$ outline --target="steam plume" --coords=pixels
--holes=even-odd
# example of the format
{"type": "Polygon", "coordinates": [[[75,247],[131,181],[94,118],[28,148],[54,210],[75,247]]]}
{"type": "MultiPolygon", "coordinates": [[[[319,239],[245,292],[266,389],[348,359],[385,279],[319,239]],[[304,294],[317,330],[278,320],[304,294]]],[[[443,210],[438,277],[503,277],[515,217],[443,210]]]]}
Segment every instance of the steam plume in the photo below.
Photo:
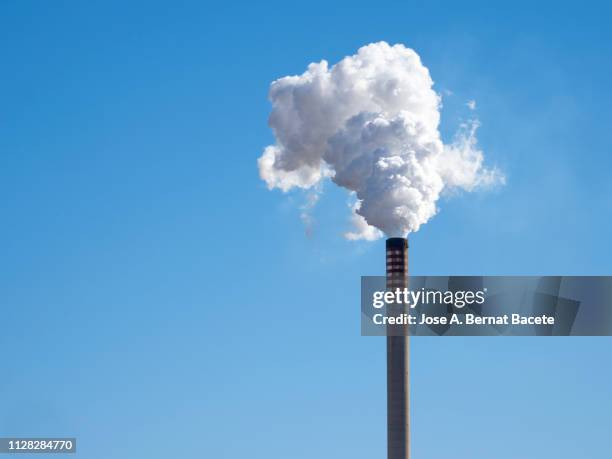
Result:
{"type": "Polygon", "coordinates": [[[470,190],[504,181],[500,171],[483,168],[483,154],[477,147],[476,136],[477,122],[464,125],[450,144],[442,143],[439,128],[441,99],[432,88],[434,82],[416,52],[399,44],[392,46],[382,41],[360,48],[355,55],[346,57],[331,67],[324,61],[310,64],[302,75],[284,77],[273,82],[268,94],[273,106],[269,121],[277,142],[267,147],[258,161],[260,175],[270,189],[278,188],[285,192],[294,188],[313,189],[327,178],[355,195],[357,201],[353,207],[354,230],[345,234],[348,239],[374,239],[383,235],[400,236],[416,231],[437,212],[436,203],[444,189],[470,190]]]}

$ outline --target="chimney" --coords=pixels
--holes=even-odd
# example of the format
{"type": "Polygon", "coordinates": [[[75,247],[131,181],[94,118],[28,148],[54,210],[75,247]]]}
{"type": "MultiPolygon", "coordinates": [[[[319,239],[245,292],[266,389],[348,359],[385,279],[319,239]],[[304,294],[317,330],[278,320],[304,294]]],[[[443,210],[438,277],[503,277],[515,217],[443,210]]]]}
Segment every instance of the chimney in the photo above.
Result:
{"type": "MultiPolygon", "coordinates": [[[[410,459],[409,437],[410,433],[409,426],[409,339],[403,327],[394,326],[393,330],[388,329],[387,344],[387,441],[388,459],[410,459]]],[[[386,242],[386,269],[387,289],[393,291],[397,288],[402,289],[408,287],[408,240],[404,238],[388,238],[386,242]]],[[[398,314],[404,311],[401,307],[393,310],[398,314]]]]}

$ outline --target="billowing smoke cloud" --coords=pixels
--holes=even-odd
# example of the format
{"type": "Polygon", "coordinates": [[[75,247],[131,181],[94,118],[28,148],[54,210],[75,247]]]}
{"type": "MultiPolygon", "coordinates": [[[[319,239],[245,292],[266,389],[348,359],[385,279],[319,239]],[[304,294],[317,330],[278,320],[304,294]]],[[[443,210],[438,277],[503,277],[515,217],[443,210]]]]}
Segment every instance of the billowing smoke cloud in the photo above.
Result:
{"type": "Polygon", "coordinates": [[[353,193],[356,199],[353,209],[354,230],[344,234],[349,239],[375,239],[385,234],[389,236],[402,236],[417,230],[437,212],[436,203],[444,189],[460,189],[471,191],[477,188],[503,182],[503,176],[495,169],[491,170],[483,168],[483,153],[476,147],[476,121],[463,126],[451,144],[443,144],[439,131],[441,99],[433,89],[433,81],[416,52],[400,44],[391,46],[383,41],[360,48],[356,55],[346,57],[331,67],[324,61],[310,64],[302,75],[285,77],[272,82],[269,96],[273,107],[269,121],[277,142],[267,147],[258,161],[260,175],[269,187],[287,191],[294,188],[313,189],[327,178],[353,193]]]}

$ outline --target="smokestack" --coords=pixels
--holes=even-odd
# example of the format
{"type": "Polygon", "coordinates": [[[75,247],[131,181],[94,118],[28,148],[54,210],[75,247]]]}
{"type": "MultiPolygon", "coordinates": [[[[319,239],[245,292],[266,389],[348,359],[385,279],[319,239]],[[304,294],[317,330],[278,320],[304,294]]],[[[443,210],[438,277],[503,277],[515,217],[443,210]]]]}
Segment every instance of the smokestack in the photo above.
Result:
{"type": "MultiPolygon", "coordinates": [[[[388,330],[387,343],[387,439],[388,459],[410,459],[409,384],[409,337],[404,333],[406,329],[395,326],[394,330],[388,330]]],[[[386,242],[386,267],[387,289],[395,291],[396,287],[402,289],[408,287],[408,240],[404,238],[388,238],[386,242]]],[[[401,310],[396,308],[395,313],[400,314],[401,310]]]]}

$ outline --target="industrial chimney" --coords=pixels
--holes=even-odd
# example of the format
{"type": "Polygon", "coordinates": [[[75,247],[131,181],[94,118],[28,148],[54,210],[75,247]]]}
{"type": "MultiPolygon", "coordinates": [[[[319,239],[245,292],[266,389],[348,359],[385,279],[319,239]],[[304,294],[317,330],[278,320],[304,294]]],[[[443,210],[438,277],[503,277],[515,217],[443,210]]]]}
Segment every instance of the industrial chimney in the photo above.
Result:
{"type": "MultiPolygon", "coordinates": [[[[388,329],[387,338],[387,439],[388,459],[410,459],[409,398],[409,338],[406,333],[404,326],[392,326],[394,329],[388,329]]],[[[386,242],[386,275],[387,289],[393,291],[397,288],[408,288],[408,240],[404,238],[388,238],[386,242]]],[[[392,314],[401,314],[403,307],[395,304],[392,314]]]]}

